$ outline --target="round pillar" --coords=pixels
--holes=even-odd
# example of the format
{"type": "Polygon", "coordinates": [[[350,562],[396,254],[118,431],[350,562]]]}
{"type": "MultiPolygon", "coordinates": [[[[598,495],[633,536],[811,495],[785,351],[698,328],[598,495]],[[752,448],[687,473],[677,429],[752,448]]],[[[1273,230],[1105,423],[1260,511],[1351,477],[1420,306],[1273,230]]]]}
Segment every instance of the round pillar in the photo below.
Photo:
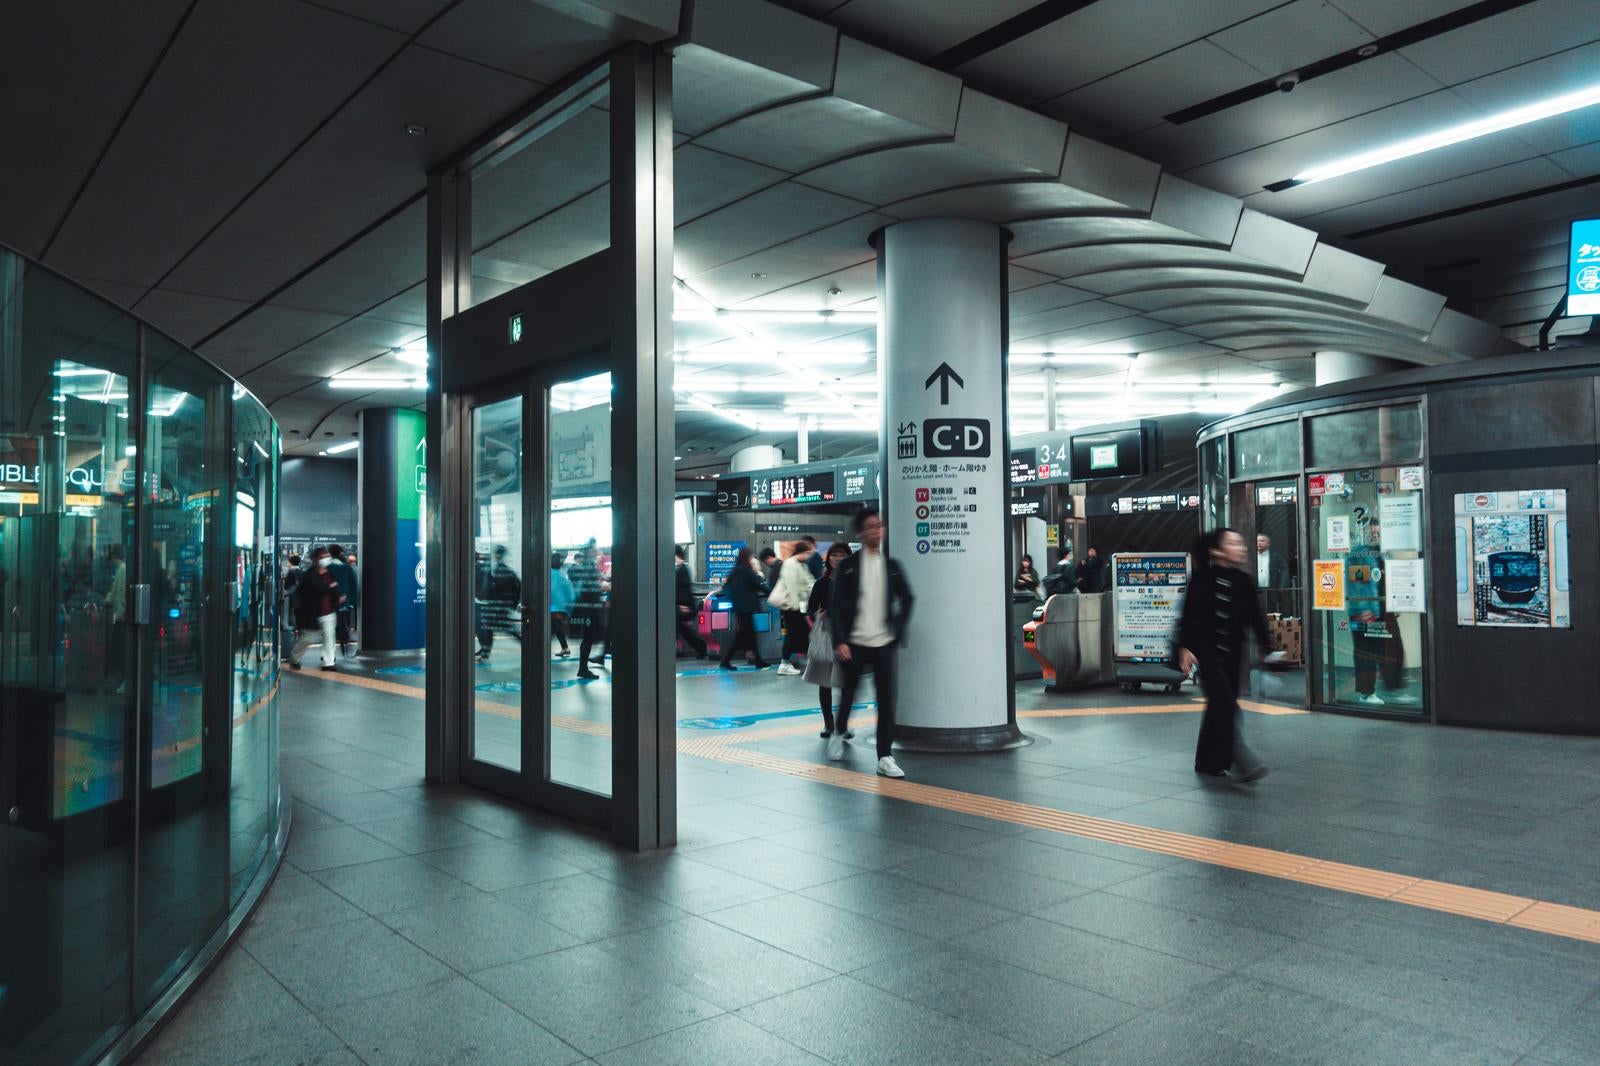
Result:
{"type": "Polygon", "coordinates": [[[911,750],[988,751],[1028,743],[1017,727],[1012,682],[1011,597],[1007,465],[1007,233],[994,224],[959,219],[922,219],[893,224],[877,234],[879,318],[878,357],[883,399],[882,507],[891,552],[903,568],[916,600],[900,662],[897,734],[900,745],[911,750]]]}
{"type": "Polygon", "coordinates": [[[1399,360],[1351,352],[1335,351],[1317,351],[1315,355],[1315,383],[1319,386],[1406,369],[1411,365],[1399,360]]]}
{"type": "Polygon", "coordinates": [[[765,445],[752,445],[739,450],[730,458],[730,474],[744,471],[775,468],[784,464],[781,450],[775,446],[765,445]]]}
{"type": "Polygon", "coordinates": [[[359,575],[361,582],[360,620],[363,652],[411,651],[425,647],[425,571],[423,561],[424,500],[426,488],[425,413],[407,409],[377,408],[360,411],[359,492],[359,575]]]}

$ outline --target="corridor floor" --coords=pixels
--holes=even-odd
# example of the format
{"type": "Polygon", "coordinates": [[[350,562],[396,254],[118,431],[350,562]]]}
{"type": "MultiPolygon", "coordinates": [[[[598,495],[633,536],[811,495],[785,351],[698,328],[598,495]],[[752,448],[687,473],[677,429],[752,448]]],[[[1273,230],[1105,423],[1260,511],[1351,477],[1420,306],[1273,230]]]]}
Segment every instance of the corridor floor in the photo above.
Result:
{"type": "Polygon", "coordinates": [[[240,940],[141,1061],[171,1063],[702,1063],[1113,1063],[1286,1062],[1595,1063],[1600,1052],[1600,740],[1474,732],[1322,715],[1247,713],[1245,730],[1274,773],[1254,787],[1200,782],[1190,771],[1197,705],[1186,695],[1043,695],[1037,682],[1018,687],[1023,727],[1038,743],[1010,754],[959,757],[903,756],[909,788],[871,775],[869,708],[847,762],[827,764],[814,719],[780,713],[806,706],[809,688],[771,673],[680,678],[680,718],[697,719],[679,737],[680,847],[637,856],[579,829],[467,789],[423,785],[421,700],[350,677],[286,676],[281,751],[283,781],[295,798],[288,863],[240,940]],[[1515,924],[1541,912],[1559,916],[1554,934],[1515,924]]]}

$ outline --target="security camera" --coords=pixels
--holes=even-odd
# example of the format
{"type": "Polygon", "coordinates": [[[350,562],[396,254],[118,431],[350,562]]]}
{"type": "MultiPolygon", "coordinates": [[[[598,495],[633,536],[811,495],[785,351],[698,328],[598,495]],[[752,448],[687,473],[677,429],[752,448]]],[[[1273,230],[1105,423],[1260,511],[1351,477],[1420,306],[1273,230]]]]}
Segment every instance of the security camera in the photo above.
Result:
{"type": "Polygon", "coordinates": [[[1287,93],[1292,92],[1299,83],[1301,77],[1298,71],[1292,71],[1278,77],[1274,83],[1279,92],[1287,93]]]}

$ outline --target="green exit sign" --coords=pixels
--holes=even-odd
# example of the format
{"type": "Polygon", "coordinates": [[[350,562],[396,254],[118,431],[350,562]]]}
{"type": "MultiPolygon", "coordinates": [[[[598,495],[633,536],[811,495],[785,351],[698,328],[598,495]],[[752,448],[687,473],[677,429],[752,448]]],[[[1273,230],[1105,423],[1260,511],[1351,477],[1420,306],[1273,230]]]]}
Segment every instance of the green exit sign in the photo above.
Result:
{"type": "Polygon", "coordinates": [[[508,329],[509,343],[514,344],[520,342],[523,336],[523,316],[520,312],[510,316],[508,329]]]}

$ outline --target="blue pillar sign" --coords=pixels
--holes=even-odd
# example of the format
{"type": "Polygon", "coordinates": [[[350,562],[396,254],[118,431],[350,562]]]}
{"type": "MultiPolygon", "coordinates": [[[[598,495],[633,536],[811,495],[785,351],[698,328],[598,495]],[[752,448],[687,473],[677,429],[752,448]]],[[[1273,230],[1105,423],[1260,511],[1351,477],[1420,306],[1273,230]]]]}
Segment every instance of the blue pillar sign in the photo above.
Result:
{"type": "Polygon", "coordinates": [[[1600,315],[1600,219],[1573,221],[1571,228],[1566,316],[1600,315]]]}

